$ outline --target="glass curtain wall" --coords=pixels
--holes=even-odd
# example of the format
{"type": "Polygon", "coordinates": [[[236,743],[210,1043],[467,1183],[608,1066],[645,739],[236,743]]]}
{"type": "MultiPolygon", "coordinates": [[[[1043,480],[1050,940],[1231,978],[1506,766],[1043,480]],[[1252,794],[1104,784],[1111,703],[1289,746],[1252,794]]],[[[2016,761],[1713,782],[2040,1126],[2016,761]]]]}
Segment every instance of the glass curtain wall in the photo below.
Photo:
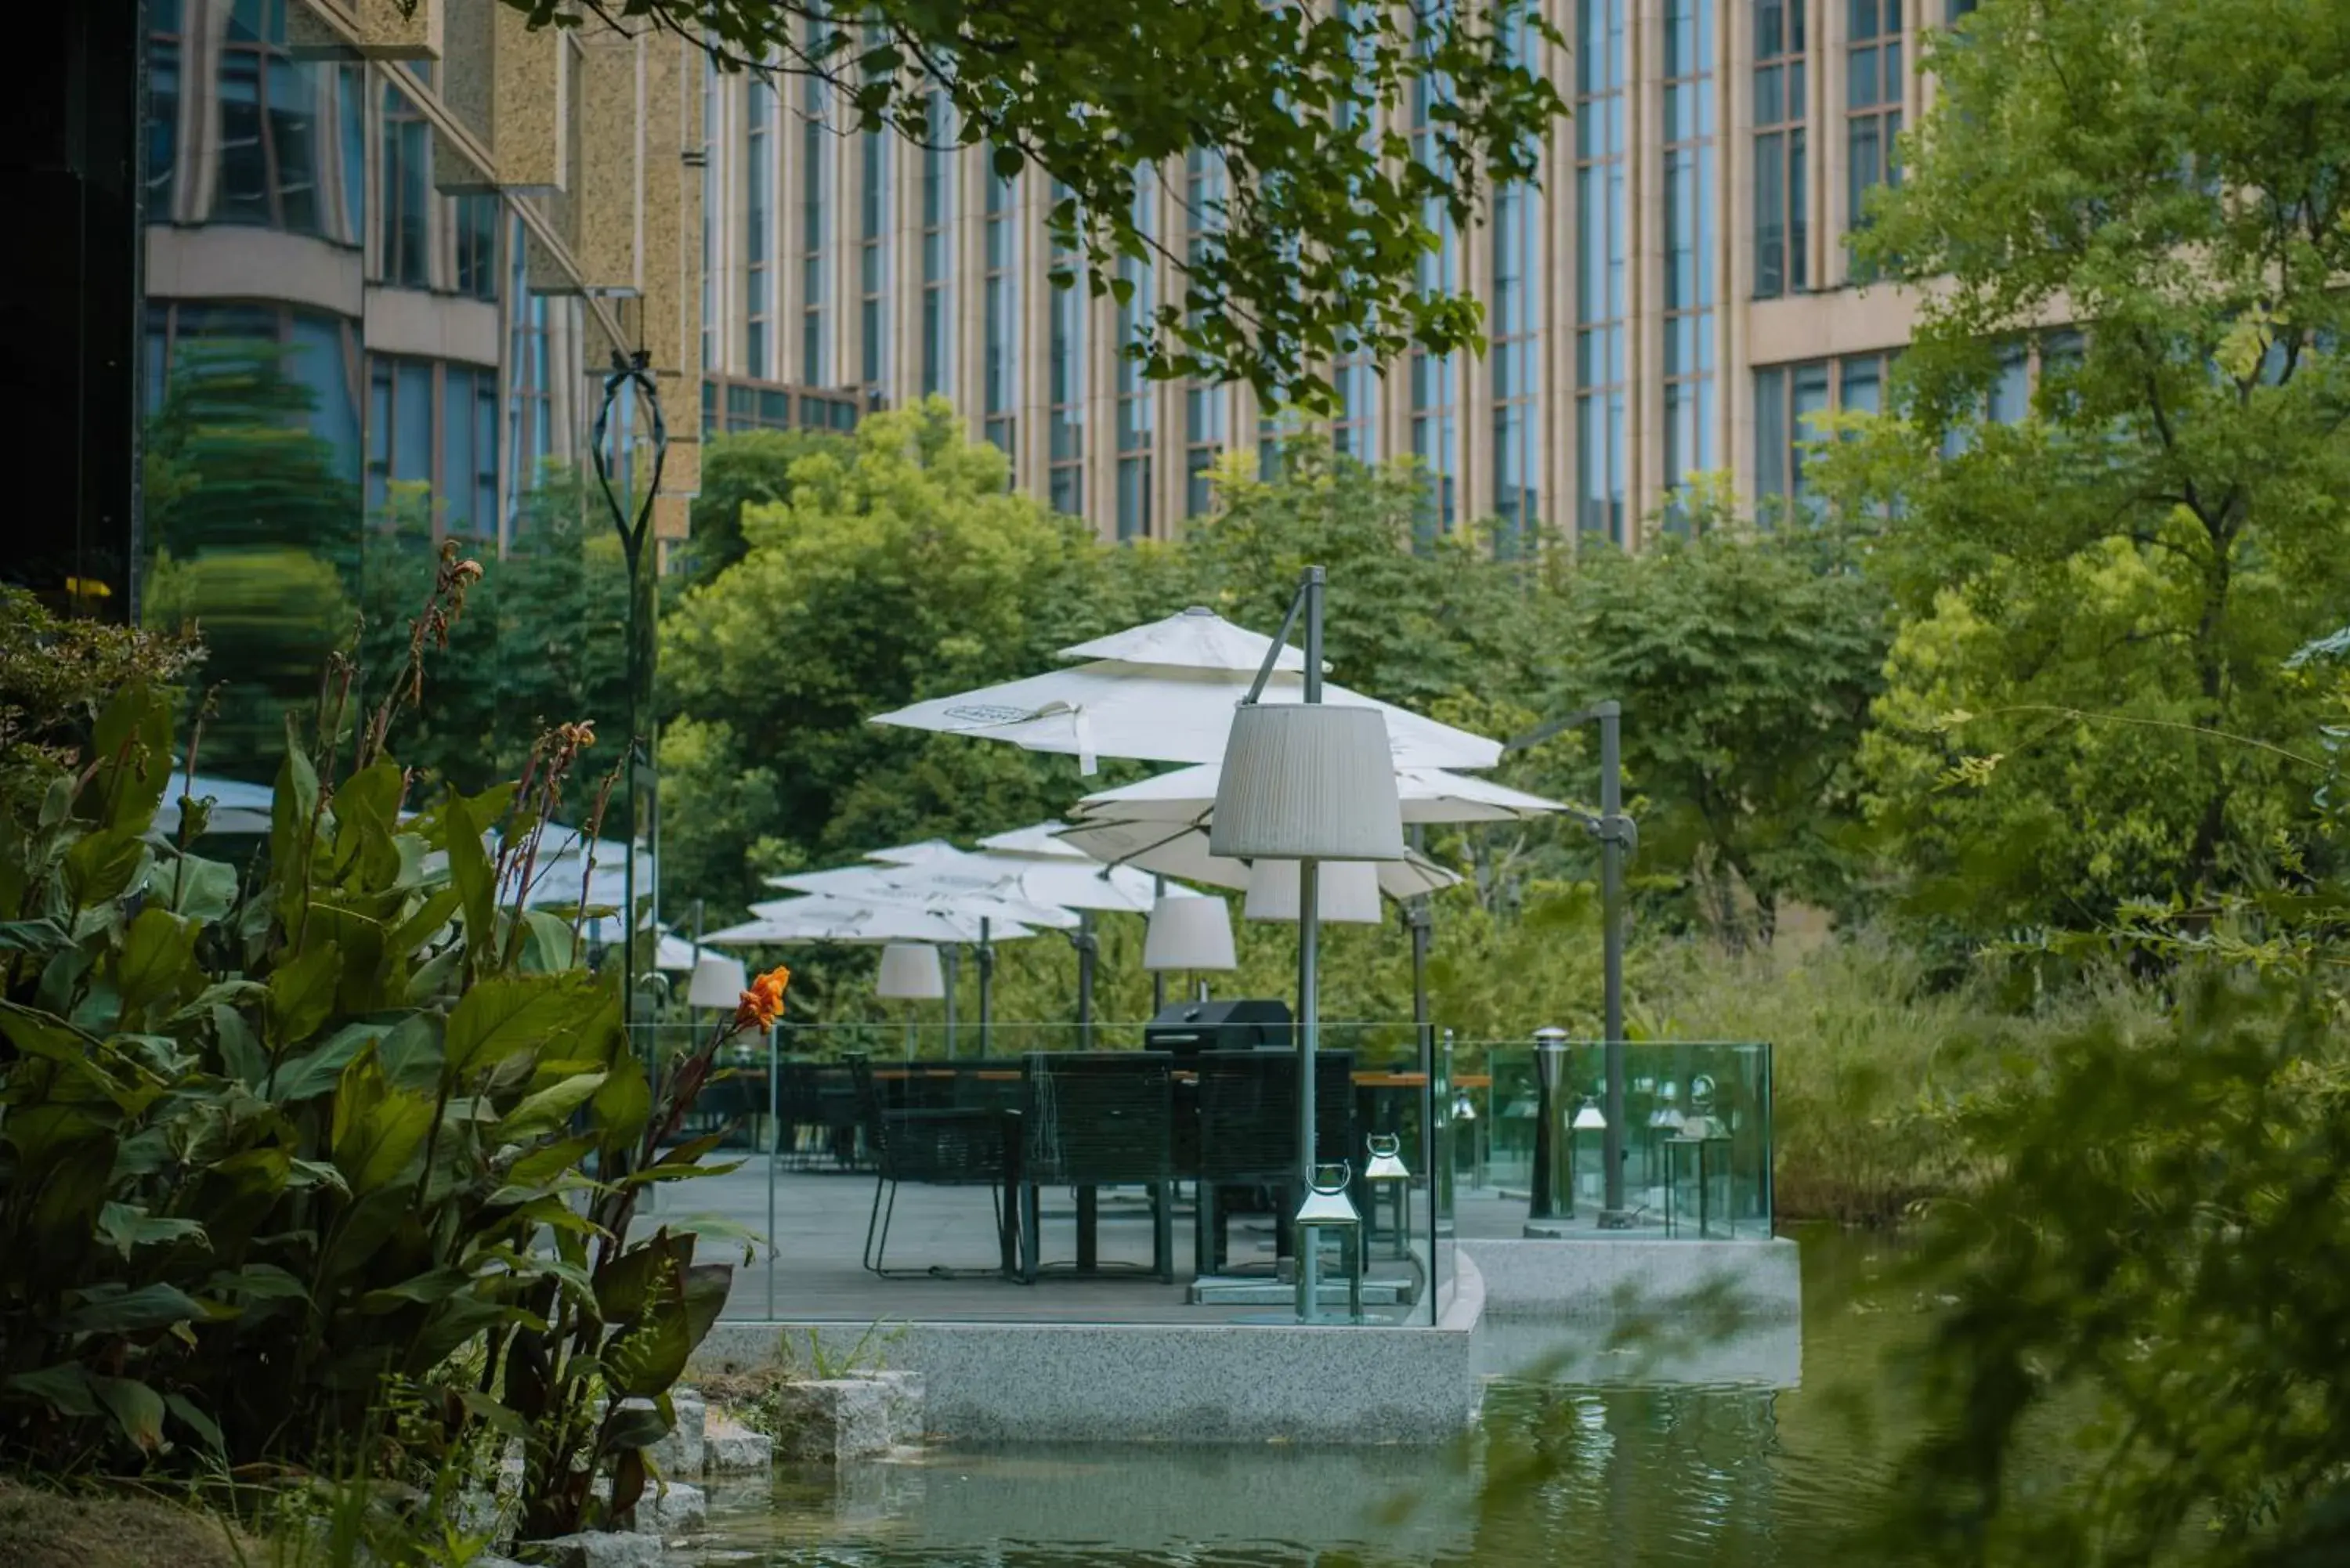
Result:
{"type": "Polygon", "coordinates": [[[1626,190],[1626,0],[1578,0],[1575,40],[1575,180],[1578,236],[1575,268],[1576,311],[1577,529],[1619,545],[1626,542],[1628,455],[1626,421],[1627,360],[1626,253],[1628,237],[1626,190]]]}
{"type": "MultiPolygon", "coordinates": [[[[390,669],[433,570],[436,543],[451,536],[510,578],[580,545],[574,493],[551,475],[579,454],[587,410],[579,297],[530,293],[519,217],[468,169],[438,167],[430,106],[435,73],[422,66],[337,61],[297,53],[289,40],[289,0],[153,0],[144,116],[149,269],[140,389],[151,472],[140,600],[151,625],[203,624],[219,705],[203,735],[203,772],[265,784],[276,775],[286,713],[310,711],[328,657],[358,642],[362,664],[390,669]]],[[[443,679],[478,687],[400,754],[472,789],[502,777],[538,701],[493,680],[504,619],[486,614],[460,623],[443,679]]]]}

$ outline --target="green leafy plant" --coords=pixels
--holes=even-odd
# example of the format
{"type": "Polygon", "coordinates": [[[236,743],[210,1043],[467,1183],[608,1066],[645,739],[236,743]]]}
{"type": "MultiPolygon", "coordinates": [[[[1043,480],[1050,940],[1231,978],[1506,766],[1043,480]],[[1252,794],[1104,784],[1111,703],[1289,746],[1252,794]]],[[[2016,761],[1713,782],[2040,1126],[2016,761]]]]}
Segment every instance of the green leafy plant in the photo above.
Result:
{"type": "Polygon", "coordinates": [[[426,654],[445,639],[482,568],[445,547],[406,651],[374,707],[360,710],[359,670],[330,666],[313,733],[288,732],[262,869],[252,879],[187,847],[204,829],[202,803],[186,802],[175,838],[152,827],[173,770],[172,702],[150,681],[125,684],[97,716],[86,750],[0,821],[0,1453],[50,1468],[312,1469],[351,1453],[396,1475],[421,1429],[412,1407],[395,1422],[382,1391],[410,1390],[443,1452],[489,1433],[524,1444],[525,1528],[553,1534],[626,1517],[642,1487],[642,1449],[669,1429],[668,1390],[726,1296],[728,1267],[695,1262],[691,1234],[630,1232],[643,1186],[707,1173],[708,1139],[671,1145],[721,1043],[754,1015],[726,1020],[653,1085],[629,1046],[614,980],[577,967],[578,918],[529,908],[526,888],[592,730],[565,725],[546,734],[515,783],[408,809],[409,775],[387,753],[392,723],[420,699],[426,654]]]}

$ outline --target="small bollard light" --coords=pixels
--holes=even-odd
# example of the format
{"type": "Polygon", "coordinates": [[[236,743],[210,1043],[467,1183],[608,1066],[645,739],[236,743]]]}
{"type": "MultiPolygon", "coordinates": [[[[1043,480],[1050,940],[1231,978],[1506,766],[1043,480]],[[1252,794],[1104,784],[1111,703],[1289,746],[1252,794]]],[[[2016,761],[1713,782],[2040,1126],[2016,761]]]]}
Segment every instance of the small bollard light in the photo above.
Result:
{"type": "Polygon", "coordinates": [[[1363,1323],[1363,1269],[1362,1220],[1347,1193],[1350,1174],[1346,1165],[1316,1167],[1307,1195],[1295,1217],[1297,1261],[1298,1321],[1308,1324],[1324,1322],[1319,1297],[1321,1247],[1325,1236],[1336,1239],[1339,1247],[1341,1266],[1348,1284],[1348,1323],[1363,1323]]]}
{"type": "Polygon", "coordinates": [[[1379,1221],[1379,1207],[1384,1197],[1393,1199],[1393,1214],[1391,1255],[1399,1260],[1407,1257],[1410,1226],[1410,1172],[1400,1158],[1400,1137],[1373,1134],[1367,1137],[1368,1158],[1362,1175],[1369,1196],[1371,1227],[1376,1230],[1379,1221]]]}

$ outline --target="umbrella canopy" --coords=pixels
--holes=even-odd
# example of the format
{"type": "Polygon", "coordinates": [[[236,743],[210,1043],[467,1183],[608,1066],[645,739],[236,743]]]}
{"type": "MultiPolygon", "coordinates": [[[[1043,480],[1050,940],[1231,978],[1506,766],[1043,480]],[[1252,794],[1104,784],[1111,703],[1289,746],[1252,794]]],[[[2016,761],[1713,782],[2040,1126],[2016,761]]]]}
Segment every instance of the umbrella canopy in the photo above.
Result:
{"type": "MultiPolygon", "coordinates": [[[[1207,607],[1194,606],[1168,618],[1060,649],[1060,658],[1071,660],[1115,659],[1129,663],[1253,672],[1262,667],[1274,639],[1228,621],[1207,607]]],[[[1276,670],[1302,673],[1305,665],[1302,650],[1284,645],[1276,670]]]]}
{"type": "MultiPolygon", "coordinates": [[[[1099,756],[1175,763],[1212,763],[1222,758],[1235,709],[1253,683],[1254,671],[1144,664],[1105,659],[915,704],[874,718],[874,722],[1009,742],[1030,750],[1077,755],[1086,772],[1099,756]]],[[[1399,765],[1485,769],[1500,762],[1502,743],[1367,698],[1333,683],[1323,685],[1326,704],[1376,707],[1386,718],[1388,743],[1399,765]]],[[[1274,704],[1303,701],[1302,673],[1276,672],[1260,699],[1274,704]]]]}
{"type": "Polygon", "coordinates": [[[273,793],[271,786],[203,775],[191,779],[183,773],[174,774],[154,818],[154,828],[166,835],[176,833],[181,820],[180,800],[184,795],[212,802],[206,829],[209,834],[258,835],[270,832],[273,793]]]}
{"type": "MultiPolygon", "coordinates": [[[[1102,820],[1087,818],[1069,826],[1061,836],[1097,858],[1114,865],[1243,891],[1251,885],[1251,868],[1247,862],[1211,855],[1207,828],[1183,822],[1102,820]]],[[[1461,878],[1417,851],[1409,851],[1402,860],[1377,863],[1378,885],[1384,895],[1401,900],[1457,884],[1461,878]]]]}
{"type": "MultiPolygon", "coordinates": [[[[884,944],[890,942],[973,943],[981,940],[979,919],[901,903],[865,901],[826,896],[811,896],[780,902],[768,916],[703,936],[704,946],[755,946],[801,943],[884,944]]],[[[989,934],[993,940],[1009,940],[1032,934],[1029,928],[1014,921],[993,926],[989,934]]]]}
{"type": "Polygon", "coordinates": [[[1057,836],[1066,825],[1057,821],[1047,821],[978,839],[980,849],[993,854],[1053,860],[1066,860],[1083,864],[1092,858],[1057,836]]]}
{"type": "MultiPolygon", "coordinates": [[[[1561,804],[1484,779],[1436,768],[1399,767],[1397,779],[1403,822],[1425,824],[1519,820],[1565,810],[1561,804]]],[[[1210,821],[1221,773],[1218,764],[1204,764],[1164,773],[1131,784],[1087,795],[1072,811],[1076,817],[1106,820],[1183,822],[1204,827],[1210,821]]]]}
{"type": "MultiPolygon", "coordinates": [[[[921,877],[921,868],[868,864],[816,872],[792,874],[769,877],[769,884],[805,895],[817,895],[865,902],[885,902],[936,910],[957,917],[1046,928],[1076,927],[1079,919],[1067,909],[967,888],[947,887],[921,877]]],[[[751,914],[763,919],[798,901],[787,899],[752,904],[751,914]]]]}
{"type": "MultiPolygon", "coordinates": [[[[691,941],[671,929],[662,929],[657,940],[653,967],[660,971],[689,973],[695,969],[697,961],[696,949],[691,941]]],[[[581,927],[583,939],[587,941],[607,946],[617,944],[624,929],[616,916],[590,917],[581,927]]]]}

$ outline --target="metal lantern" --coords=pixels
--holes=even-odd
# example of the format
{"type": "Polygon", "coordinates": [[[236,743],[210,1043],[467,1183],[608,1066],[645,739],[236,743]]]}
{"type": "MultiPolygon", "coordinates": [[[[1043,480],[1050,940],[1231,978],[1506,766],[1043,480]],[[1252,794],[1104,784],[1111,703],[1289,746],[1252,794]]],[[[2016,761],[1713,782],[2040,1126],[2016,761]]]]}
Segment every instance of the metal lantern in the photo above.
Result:
{"type": "Polygon", "coordinates": [[[1362,1175],[1368,1195],[1372,1230],[1378,1230],[1382,1200],[1392,1200],[1392,1256],[1399,1259],[1406,1257],[1409,1239],[1411,1173],[1400,1158],[1400,1136],[1373,1134],[1367,1137],[1368,1158],[1362,1175]]]}
{"type": "Polygon", "coordinates": [[[1316,1167],[1305,1200],[1295,1217],[1296,1244],[1297,1314],[1300,1323],[1325,1322],[1319,1297],[1323,1242],[1326,1237],[1336,1240],[1339,1251],[1339,1267],[1347,1281],[1348,1293],[1347,1323],[1364,1322],[1362,1220],[1347,1193],[1350,1175],[1346,1165],[1316,1167]]]}
{"type": "Polygon", "coordinates": [[[1530,1179],[1529,1220],[1544,1220],[1572,1210],[1572,1197],[1567,1181],[1568,1170],[1558,1134],[1567,1056],[1567,1035],[1564,1029],[1547,1025],[1534,1032],[1537,1086],[1530,1179]]]}
{"type": "Polygon", "coordinates": [[[1608,1122],[1596,1099],[1586,1097],[1572,1119],[1567,1135],[1567,1164],[1573,1174],[1574,1200],[1596,1210],[1604,1203],[1606,1189],[1606,1133],[1608,1122]]]}
{"type": "Polygon", "coordinates": [[[1680,1135],[1686,1120],[1678,1106],[1678,1084],[1667,1078],[1658,1087],[1659,1099],[1648,1118],[1645,1146],[1644,1184],[1652,1188],[1663,1182],[1663,1140],[1680,1135]]]}

